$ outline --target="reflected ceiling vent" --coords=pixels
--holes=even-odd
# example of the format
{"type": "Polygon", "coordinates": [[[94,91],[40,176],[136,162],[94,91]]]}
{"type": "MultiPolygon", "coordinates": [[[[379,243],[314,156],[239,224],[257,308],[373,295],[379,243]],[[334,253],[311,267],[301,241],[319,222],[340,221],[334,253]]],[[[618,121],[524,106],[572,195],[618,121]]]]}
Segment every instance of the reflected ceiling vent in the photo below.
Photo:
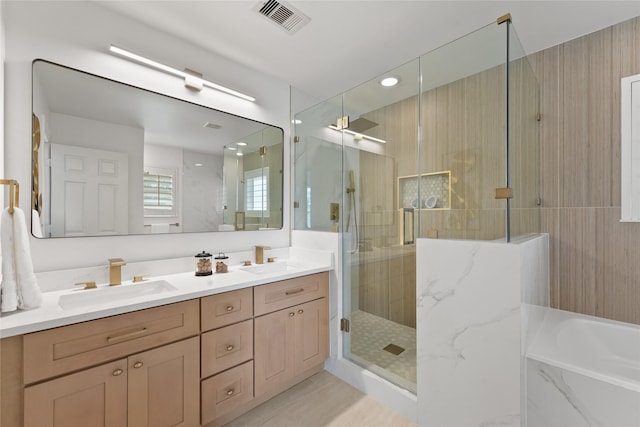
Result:
{"type": "Polygon", "coordinates": [[[256,11],[267,18],[289,34],[294,34],[301,28],[308,23],[311,19],[291,5],[281,1],[271,0],[265,0],[257,3],[252,9],[256,11]]]}
{"type": "Polygon", "coordinates": [[[205,127],[213,129],[220,129],[222,127],[221,125],[210,122],[207,122],[202,126],[205,127]]]}

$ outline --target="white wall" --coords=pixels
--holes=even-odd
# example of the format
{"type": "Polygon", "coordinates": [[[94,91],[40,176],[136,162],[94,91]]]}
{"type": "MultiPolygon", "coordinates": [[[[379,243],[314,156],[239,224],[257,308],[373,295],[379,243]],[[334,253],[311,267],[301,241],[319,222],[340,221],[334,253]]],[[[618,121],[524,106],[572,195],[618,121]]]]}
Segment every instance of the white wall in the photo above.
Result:
{"type": "MultiPolygon", "coordinates": [[[[41,58],[136,86],[285,128],[285,165],[289,165],[289,87],[286,83],[245,67],[107,10],[90,2],[45,2],[2,2],[5,34],[5,105],[5,154],[6,176],[19,180],[25,194],[30,194],[31,128],[31,64],[34,59],[41,58]],[[252,103],[207,89],[197,93],[187,90],[179,79],[108,54],[108,46],[113,43],[174,66],[194,69],[203,73],[206,78],[255,96],[257,101],[252,103]]],[[[285,166],[284,225],[283,230],[233,233],[198,233],[179,235],[130,236],[64,239],[30,239],[35,271],[106,264],[108,257],[122,257],[129,262],[171,257],[189,256],[203,249],[211,251],[233,251],[248,250],[256,244],[267,244],[273,247],[289,246],[289,168],[285,166]]]]}

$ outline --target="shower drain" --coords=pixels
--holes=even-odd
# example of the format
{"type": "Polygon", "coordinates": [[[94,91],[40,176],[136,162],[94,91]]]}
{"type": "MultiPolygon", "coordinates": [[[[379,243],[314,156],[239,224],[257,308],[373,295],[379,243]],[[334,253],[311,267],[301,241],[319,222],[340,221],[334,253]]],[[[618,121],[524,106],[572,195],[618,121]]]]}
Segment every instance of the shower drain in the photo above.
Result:
{"type": "Polygon", "coordinates": [[[398,355],[399,355],[406,350],[405,349],[397,345],[393,344],[390,344],[385,347],[382,349],[393,354],[397,356],[398,355]]]}

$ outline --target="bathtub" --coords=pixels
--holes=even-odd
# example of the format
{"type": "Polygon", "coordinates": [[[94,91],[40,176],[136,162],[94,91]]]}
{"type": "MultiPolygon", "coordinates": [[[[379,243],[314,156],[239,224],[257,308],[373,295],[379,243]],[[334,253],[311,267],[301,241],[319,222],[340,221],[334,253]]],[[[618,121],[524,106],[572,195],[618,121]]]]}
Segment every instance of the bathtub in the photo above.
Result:
{"type": "Polygon", "coordinates": [[[550,426],[572,427],[576,426],[640,427],[640,326],[553,309],[549,308],[535,337],[526,351],[526,418],[528,427],[550,426]]]}

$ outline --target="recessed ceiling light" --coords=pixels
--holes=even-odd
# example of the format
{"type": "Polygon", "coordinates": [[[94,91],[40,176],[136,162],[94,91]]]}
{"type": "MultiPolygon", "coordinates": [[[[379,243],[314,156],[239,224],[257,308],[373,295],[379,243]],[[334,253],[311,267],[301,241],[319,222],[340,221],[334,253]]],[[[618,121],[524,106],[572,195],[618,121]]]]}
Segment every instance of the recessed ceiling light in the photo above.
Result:
{"type": "Polygon", "coordinates": [[[244,142],[238,142],[237,145],[240,146],[245,146],[248,144],[244,142]]]}
{"type": "Polygon", "coordinates": [[[399,79],[395,77],[387,77],[383,79],[380,82],[381,85],[387,87],[395,86],[399,81],[399,79]]]}
{"type": "Polygon", "coordinates": [[[198,167],[202,167],[204,165],[201,163],[195,163],[194,166],[198,167]]]}
{"type": "Polygon", "coordinates": [[[228,150],[232,150],[233,151],[237,149],[236,147],[224,147],[227,148],[228,150]]]}
{"type": "Polygon", "coordinates": [[[243,155],[242,151],[238,151],[236,155],[239,156],[243,156],[243,155]]]}

